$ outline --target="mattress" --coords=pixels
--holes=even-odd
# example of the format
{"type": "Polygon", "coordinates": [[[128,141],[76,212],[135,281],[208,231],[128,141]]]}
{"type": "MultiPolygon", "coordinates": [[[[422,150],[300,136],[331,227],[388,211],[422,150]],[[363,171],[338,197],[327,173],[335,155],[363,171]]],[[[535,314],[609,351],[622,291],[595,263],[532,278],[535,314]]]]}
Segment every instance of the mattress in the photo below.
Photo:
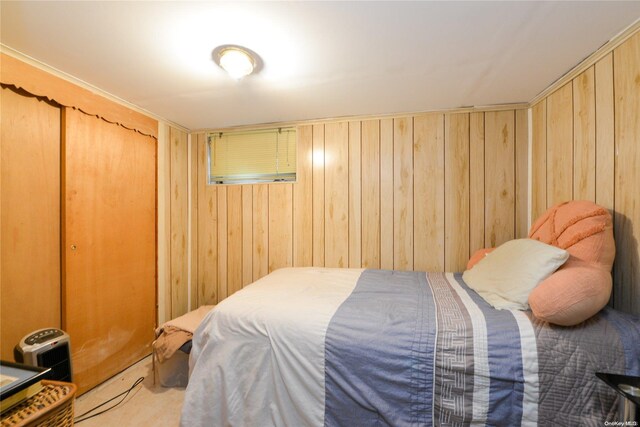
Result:
{"type": "Polygon", "coordinates": [[[290,268],[277,270],[226,299],[210,312],[195,332],[190,360],[190,375],[180,424],[184,426],[314,426],[503,425],[598,424],[615,419],[619,396],[594,376],[599,371],[640,376],[640,318],[606,309],[588,321],[573,327],[560,327],[536,320],[529,311],[495,310],[464,283],[460,274],[407,272],[357,269],[290,268]]]}

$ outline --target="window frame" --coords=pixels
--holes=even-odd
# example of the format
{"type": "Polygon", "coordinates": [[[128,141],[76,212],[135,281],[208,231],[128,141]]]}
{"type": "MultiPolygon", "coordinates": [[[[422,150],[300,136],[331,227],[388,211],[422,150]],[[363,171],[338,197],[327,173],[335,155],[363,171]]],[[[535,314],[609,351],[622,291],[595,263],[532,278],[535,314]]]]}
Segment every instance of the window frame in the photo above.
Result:
{"type": "Polygon", "coordinates": [[[292,183],[297,183],[298,155],[298,129],[294,126],[272,128],[222,131],[211,131],[205,132],[205,141],[207,154],[206,185],[229,185],[252,184],[292,183]],[[233,178],[223,177],[226,179],[212,179],[212,158],[213,142],[211,138],[217,134],[221,136],[224,134],[261,133],[269,133],[270,131],[275,132],[285,131],[294,133],[296,153],[295,172],[291,173],[269,174],[254,174],[234,175],[233,178]]]}

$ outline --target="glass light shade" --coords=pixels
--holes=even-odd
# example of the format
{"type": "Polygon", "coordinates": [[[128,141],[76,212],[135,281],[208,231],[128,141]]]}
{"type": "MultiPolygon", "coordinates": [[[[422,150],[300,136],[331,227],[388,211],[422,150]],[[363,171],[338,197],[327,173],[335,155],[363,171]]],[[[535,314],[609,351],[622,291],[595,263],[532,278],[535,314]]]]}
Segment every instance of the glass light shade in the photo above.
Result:
{"type": "Polygon", "coordinates": [[[228,72],[231,77],[235,79],[239,79],[252,73],[254,69],[255,63],[252,57],[245,51],[235,48],[229,48],[221,51],[219,55],[219,64],[224,70],[228,72]]]}

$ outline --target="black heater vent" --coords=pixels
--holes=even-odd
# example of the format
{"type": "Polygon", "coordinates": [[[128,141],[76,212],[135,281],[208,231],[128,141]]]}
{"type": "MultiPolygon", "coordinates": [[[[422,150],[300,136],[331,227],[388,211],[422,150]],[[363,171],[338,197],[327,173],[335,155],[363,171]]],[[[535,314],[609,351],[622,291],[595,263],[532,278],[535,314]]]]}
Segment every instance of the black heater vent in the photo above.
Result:
{"type": "Polygon", "coordinates": [[[52,373],[50,377],[51,380],[70,382],[71,380],[71,371],[69,355],[69,349],[68,345],[63,345],[51,349],[37,355],[38,366],[50,368],[52,369],[52,373]]]}

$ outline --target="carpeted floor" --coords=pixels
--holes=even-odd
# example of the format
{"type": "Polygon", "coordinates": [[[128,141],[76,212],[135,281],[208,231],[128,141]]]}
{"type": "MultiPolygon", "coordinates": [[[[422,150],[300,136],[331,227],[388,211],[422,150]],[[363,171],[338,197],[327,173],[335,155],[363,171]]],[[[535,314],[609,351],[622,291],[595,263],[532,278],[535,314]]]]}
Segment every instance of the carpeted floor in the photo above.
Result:
{"type": "MultiPolygon", "coordinates": [[[[179,425],[180,413],[184,396],[184,388],[163,388],[158,384],[154,385],[151,355],[118,375],[76,399],[75,410],[75,416],[77,417],[97,405],[130,388],[139,377],[145,377],[144,381],[133,390],[121,405],[103,414],[79,423],[79,427],[107,427],[111,426],[122,427],[136,426],[175,427],[179,425]]],[[[94,412],[98,412],[118,402],[121,398],[119,398],[94,412]]]]}

